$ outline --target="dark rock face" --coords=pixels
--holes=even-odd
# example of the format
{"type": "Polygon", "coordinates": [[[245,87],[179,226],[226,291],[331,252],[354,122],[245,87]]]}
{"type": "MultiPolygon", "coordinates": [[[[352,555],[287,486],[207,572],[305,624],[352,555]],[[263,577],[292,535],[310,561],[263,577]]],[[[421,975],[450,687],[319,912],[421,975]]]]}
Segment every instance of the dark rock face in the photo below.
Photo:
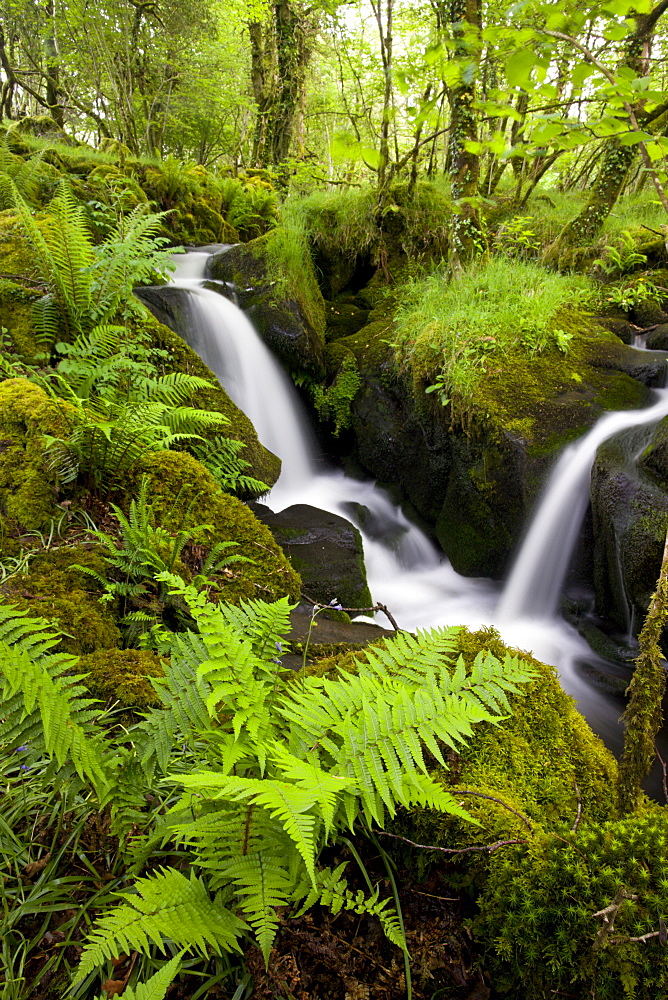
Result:
{"type": "Polygon", "coordinates": [[[651,350],[655,350],[668,351],[668,323],[661,323],[647,334],[646,347],[651,350]]]}
{"type": "MultiPolygon", "coordinates": [[[[268,278],[265,252],[266,240],[261,238],[246,244],[238,244],[221,253],[213,255],[209,261],[209,273],[212,278],[234,284],[240,307],[247,313],[261,337],[289,371],[305,372],[317,379],[323,378],[325,369],[323,359],[324,331],[317,331],[307,317],[305,303],[292,298],[285,298],[275,292],[268,278]]],[[[321,295],[317,287],[309,293],[321,295]]]]}
{"type": "Polygon", "coordinates": [[[278,513],[273,513],[265,505],[253,504],[253,509],[257,517],[267,525],[302,580],[304,593],[314,600],[326,604],[336,598],[344,607],[353,608],[370,607],[372,602],[366,579],[361,536],[358,530],[346,519],[305,504],[294,505],[278,513]]]}
{"type": "MultiPolygon", "coordinates": [[[[668,483],[644,471],[642,466],[636,468],[618,441],[610,441],[599,448],[592,473],[591,492],[595,544],[594,549],[594,578],[598,613],[613,620],[621,629],[629,629],[633,623],[639,628],[645,613],[659,573],[668,518],[668,483]]],[[[653,460],[661,466],[666,454],[658,449],[653,460]]],[[[646,467],[650,468],[651,456],[645,460],[646,467]]]]}

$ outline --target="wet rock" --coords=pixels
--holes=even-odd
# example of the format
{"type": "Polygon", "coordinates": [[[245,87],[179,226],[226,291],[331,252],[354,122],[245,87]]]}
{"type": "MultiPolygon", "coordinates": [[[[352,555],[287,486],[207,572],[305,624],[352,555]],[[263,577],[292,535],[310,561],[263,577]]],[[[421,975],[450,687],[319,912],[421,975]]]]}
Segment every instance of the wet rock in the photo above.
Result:
{"type": "Polygon", "coordinates": [[[253,504],[252,508],[257,516],[269,529],[302,579],[303,592],[315,601],[327,604],[336,598],[344,607],[353,608],[370,607],[372,602],[366,579],[361,536],[358,530],[344,518],[305,504],[294,505],[276,514],[261,504],[253,504]]]}
{"type": "Polygon", "coordinates": [[[665,417],[657,426],[650,443],[640,458],[640,464],[651,471],[668,485],[668,417],[665,417]]]}
{"type": "Polygon", "coordinates": [[[668,351],[668,323],[661,323],[653,330],[649,331],[646,340],[646,348],[653,350],[657,350],[668,351]]]}
{"type": "Polygon", "coordinates": [[[290,292],[276,287],[269,276],[268,255],[272,252],[269,237],[264,236],[245,244],[238,244],[221,253],[213,255],[209,261],[209,273],[212,278],[234,284],[240,307],[246,312],[264,341],[290,371],[303,371],[318,379],[324,376],[323,356],[325,317],[324,303],[314,275],[299,272],[299,281],[290,282],[290,292]]]}
{"type": "Polygon", "coordinates": [[[626,345],[633,345],[635,335],[638,332],[636,326],[630,322],[627,318],[609,317],[597,317],[596,322],[601,326],[616,335],[626,345]]]}
{"type": "Polygon", "coordinates": [[[635,468],[618,439],[605,443],[598,451],[592,474],[591,495],[595,542],[594,553],[594,579],[596,594],[596,608],[599,615],[609,618],[621,629],[639,628],[655,586],[660,567],[668,519],[668,494],[655,478],[635,468]]]}
{"type": "Polygon", "coordinates": [[[668,323],[668,315],[656,299],[647,299],[636,306],[632,309],[630,314],[632,321],[642,328],[658,324],[668,323]]]}

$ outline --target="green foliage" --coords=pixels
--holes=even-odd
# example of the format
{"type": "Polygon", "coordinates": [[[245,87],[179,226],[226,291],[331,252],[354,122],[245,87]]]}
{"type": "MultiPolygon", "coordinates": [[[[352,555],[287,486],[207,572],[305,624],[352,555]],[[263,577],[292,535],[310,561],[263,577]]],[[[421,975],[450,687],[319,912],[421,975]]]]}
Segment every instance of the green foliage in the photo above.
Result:
{"type": "Polygon", "coordinates": [[[337,438],[341,431],[350,427],[352,417],[351,406],[354,399],[362,385],[362,381],[354,355],[347,353],[335,378],[331,385],[324,388],[311,380],[306,376],[295,376],[294,380],[296,385],[305,385],[310,392],[319,416],[321,420],[330,420],[334,423],[333,434],[337,438]]]}
{"type": "Polygon", "coordinates": [[[616,242],[607,246],[603,257],[593,262],[605,275],[626,274],[646,264],[648,259],[645,254],[638,251],[636,241],[630,232],[624,230],[616,242]]]}
{"type": "Polygon", "coordinates": [[[497,230],[494,241],[495,249],[512,258],[530,259],[537,256],[540,250],[540,242],[533,228],[533,216],[515,216],[504,222],[497,230]]]}
{"type": "Polygon", "coordinates": [[[206,596],[167,573],[160,577],[187,603],[199,633],[172,634],[164,679],[154,680],[163,708],[151,711],[131,732],[114,735],[94,728],[91,704],[76,676],[63,679],[64,658],[32,659],[21,650],[12,662],[0,652],[7,708],[4,729],[12,746],[25,739],[44,745],[59,767],[71,763],[79,776],[90,780],[101,804],[112,802],[117,827],[140,822],[144,792],[162,774],[182,795],[155,831],[157,840],[175,837],[192,851],[193,874],[189,880],[173,868],[137,880],[133,891],[98,922],[77,974],[79,982],[108,957],[173,941],[178,947],[199,952],[235,949],[237,936],[249,925],[267,960],[278,923],[277,908],[298,904],[304,910],[320,900],[336,912],[343,907],[377,915],[391,940],[405,947],[397,919],[376,890],[366,897],[348,890],[341,866],[332,872],[317,865],[321,847],[358,823],[380,825],[399,808],[419,804],[463,818],[468,815],[455,797],[429,775],[424,755],[427,750],[445,765],[441,746],[462,746],[479,722],[499,723],[508,708],[508,694],[517,693],[533,674],[521,661],[480,653],[467,671],[462,657],[454,664],[452,630],[396,635],[358,664],[358,672],[334,681],[327,678],[284,676],[276,656],[289,629],[289,602],[249,602],[240,608],[207,602],[206,596]]]}
{"type": "Polygon", "coordinates": [[[661,297],[661,292],[649,278],[641,276],[636,279],[606,287],[603,296],[604,301],[609,305],[615,306],[625,311],[629,311],[641,304],[661,297]]]}
{"type": "MultiPolygon", "coordinates": [[[[141,482],[138,498],[131,500],[127,517],[115,503],[110,506],[121,530],[117,536],[96,529],[92,534],[102,546],[106,564],[104,574],[88,567],[75,567],[95,578],[104,590],[103,602],[118,599],[127,640],[134,641],[166,620],[171,620],[172,625],[187,620],[179,606],[170,601],[167,589],[155,579],[159,574],[185,571],[180,558],[184,548],[196,532],[207,526],[200,525],[180,530],[174,534],[161,525],[156,525],[154,511],[148,499],[149,478],[144,476],[141,482]]],[[[249,558],[227,551],[235,546],[234,542],[220,541],[211,548],[195,581],[201,585],[211,582],[207,579],[231,564],[250,562],[249,558]]]]}
{"type": "Polygon", "coordinates": [[[224,427],[229,421],[223,414],[186,405],[195,391],[209,388],[211,383],[201,377],[180,372],[159,375],[154,354],[139,335],[128,343],[123,327],[106,325],[78,335],[73,344],[59,343],[57,347],[63,357],[56,367],[54,382],[57,390],[70,404],[69,433],[49,439],[48,448],[51,464],[62,482],[84,481],[89,489],[109,492],[132,472],[147,452],[176,447],[194,446],[211,465],[227,488],[264,489],[266,485],[244,475],[245,461],[238,456],[243,444],[221,436],[207,442],[201,433],[224,427]]]}
{"type": "Polygon", "coordinates": [[[668,911],[668,885],[665,875],[668,851],[668,821],[664,811],[657,808],[645,816],[596,824],[583,824],[575,835],[567,826],[535,840],[529,848],[513,849],[495,860],[474,926],[475,934],[486,946],[485,962],[498,992],[533,1000],[547,1000],[560,991],[580,996],[595,996],[604,1000],[622,997],[632,1000],[654,1000],[668,990],[668,954],[659,939],[660,922],[668,911]],[[617,901],[613,925],[606,933],[602,916],[595,915],[617,901]],[[650,933],[656,934],[647,941],[630,940],[650,933]]]}
{"type": "Polygon", "coordinates": [[[279,298],[295,300],[300,306],[306,320],[323,340],[326,321],[324,302],[318,286],[314,267],[306,235],[297,218],[289,213],[282,213],[281,224],[275,228],[267,235],[265,248],[268,280],[272,283],[274,295],[279,298]]]}
{"type": "Polygon", "coordinates": [[[11,198],[33,250],[42,276],[52,291],[36,304],[36,323],[44,342],[52,343],[62,331],[67,340],[88,332],[95,326],[142,309],[132,295],[134,285],[154,277],[171,267],[171,257],[160,248],[166,241],[156,235],[160,224],[160,216],[147,213],[145,205],[138,205],[126,219],[122,216],[103,244],[95,246],[89,229],[85,207],[76,200],[67,181],[63,180],[43,222],[38,224],[10,178],[5,174],[0,180],[11,198]]]}
{"type": "Polygon", "coordinates": [[[397,330],[395,348],[398,363],[410,368],[416,379],[432,381],[437,392],[446,402],[454,393],[464,397],[507,352],[518,348],[529,354],[540,353],[555,343],[561,351],[568,346],[563,336],[555,336],[555,316],[561,307],[583,298],[591,299],[591,284],[584,278],[559,275],[532,264],[500,258],[493,258],[468,270],[459,279],[450,281],[445,271],[438,271],[426,278],[411,283],[407,286],[395,317],[397,330]]]}
{"type": "MultiPolygon", "coordinates": [[[[151,978],[144,983],[137,984],[136,988],[126,987],[123,992],[123,996],[128,1000],[164,1000],[168,992],[174,978],[178,972],[181,960],[181,955],[176,955],[162,966],[151,978]]],[[[101,996],[98,1000],[105,1000],[101,996]]]]}

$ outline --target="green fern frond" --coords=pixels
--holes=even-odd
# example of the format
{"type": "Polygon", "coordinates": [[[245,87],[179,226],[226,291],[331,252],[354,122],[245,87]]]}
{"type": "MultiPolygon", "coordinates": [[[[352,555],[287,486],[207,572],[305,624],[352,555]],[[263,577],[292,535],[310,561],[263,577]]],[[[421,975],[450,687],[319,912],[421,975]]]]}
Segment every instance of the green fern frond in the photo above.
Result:
{"type": "MultiPolygon", "coordinates": [[[[179,953],[169,961],[145,983],[138,983],[135,988],[126,987],[123,993],[124,1000],[164,1000],[169,988],[179,971],[183,953],[179,953]]],[[[98,998],[98,1000],[108,1000],[108,996],[98,998]]]]}
{"type": "Polygon", "coordinates": [[[38,751],[42,748],[62,766],[70,760],[81,778],[87,777],[97,789],[103,787],[105,780],[103,734],[92,725],[98,712],[91,708],[98,703],[89,697],[86,689],[77,683],[83,678],[64,673],[76,662],[73,658],[64,656],[42,657],[37,663],[23,649],[0,642],[0,700],[3,704],[3,716],[0,726],[0,742],[7,746],[31,742],[33,751],[38,751]]]}
{"type": "Polygon", "coordinates": [[[146,954],[152,945],[165,952],[165,939],[169,939],[179,948],[206,956],[210,949],[215,955],[228,951],[239,951],[238,938],[247,925],[232,912],[211,897],[202,880],[193,875],[189,879],[174,869],[164,869],[154,876],[137,879],[134,893],[118,893],[123,902],[101,917],[84,950],[76,975],[75,985],[106,961],[124,952],[129,953],[135,949],[146,954]]]}

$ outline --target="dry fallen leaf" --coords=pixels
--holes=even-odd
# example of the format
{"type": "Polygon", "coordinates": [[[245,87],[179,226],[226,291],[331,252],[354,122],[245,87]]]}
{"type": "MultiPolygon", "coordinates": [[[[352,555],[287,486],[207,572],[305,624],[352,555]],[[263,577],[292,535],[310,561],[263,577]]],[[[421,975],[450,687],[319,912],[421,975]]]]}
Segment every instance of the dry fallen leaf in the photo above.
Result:
{"type": "Polygon", "coordinates": [[[49,851],[43,858],[25,865],[23,869],[24,873],[30,878],[42,871],[48,863],[51,857],[51,853],[49,851]]]}

